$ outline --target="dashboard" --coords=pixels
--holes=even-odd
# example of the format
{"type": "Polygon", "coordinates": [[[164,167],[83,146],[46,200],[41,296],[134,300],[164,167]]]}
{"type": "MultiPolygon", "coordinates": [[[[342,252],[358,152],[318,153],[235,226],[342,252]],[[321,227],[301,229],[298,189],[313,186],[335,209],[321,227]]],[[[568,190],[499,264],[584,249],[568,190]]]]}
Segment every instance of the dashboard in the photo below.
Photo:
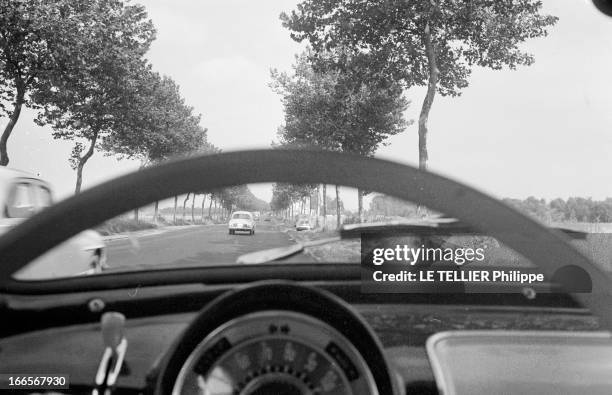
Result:
{"type": "MultiPolygon", "coordinates": [[[[541,306],[478,306],[466,304],[445,304],[427,297],[412,296],[411,303],[399,303],[387,297],[392,303],[377,303],[372,300],[354,300],[356,289],[337,292],[343,299],[310,287],[298,287],[284,293],[250,287],[238,291],[220,292],[199,312],[191,306],[179,306],[178,292],[167,305],[169,311],[186,309],[191,311],[139,317],[123,304],[112,304],[110,296],[105,299],[113,310],[126,312],[125,336],[128,346],[123,369],[117,380],[117,393],[154,393],[154,388],[162,389],[160,393],[258,394],[269,393],[304,394],[353,394],[372,393],[389,394],[402,390],[414,394],[436,394],[440,385],[425,344],[435,334],[450,331],[499,330],[520,330],[594,332],[599,330],[599,322],[587,312],[574,306],[550,308],[541,306]],[[388,387],[377,392],[378,383],[386,379],[388,387]]],[[[71,393],[90,393],[104,347],[99,323],[89,322],[53,327],[10,335],[0,339],[0,365],[3,372],[37,372],[70,374],[71,393]]],[[[146,307],[148,296],[145,291],[128,302],[146,307]]],[[[28,303],[20,300],[21,307],[28,303]]]]}

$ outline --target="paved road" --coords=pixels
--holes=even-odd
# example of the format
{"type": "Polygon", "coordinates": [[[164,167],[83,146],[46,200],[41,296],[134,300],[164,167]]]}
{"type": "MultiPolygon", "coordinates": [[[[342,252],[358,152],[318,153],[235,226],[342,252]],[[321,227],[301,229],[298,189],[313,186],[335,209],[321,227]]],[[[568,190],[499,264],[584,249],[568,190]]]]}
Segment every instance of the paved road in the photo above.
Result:
{"type": "MultiPolygon", "coordinates": [[[[107,241],[108,255],[108,263],[111,268],[124,268],[139,265],[153,266],[162,265],[193,266],[227,264],[234,263],[240,255],[264,249],[287,246],[295,243],[276,225],[262,221],[257,224],[256,234],[252,236],[245,234],[228,235],[227,225],[205,225],[174,229],[170,227],[160,231],[156,231],[126,238],[107,241]]],[[[301,255],[303,261],[313,261],[307,256],[301,255]]]]}

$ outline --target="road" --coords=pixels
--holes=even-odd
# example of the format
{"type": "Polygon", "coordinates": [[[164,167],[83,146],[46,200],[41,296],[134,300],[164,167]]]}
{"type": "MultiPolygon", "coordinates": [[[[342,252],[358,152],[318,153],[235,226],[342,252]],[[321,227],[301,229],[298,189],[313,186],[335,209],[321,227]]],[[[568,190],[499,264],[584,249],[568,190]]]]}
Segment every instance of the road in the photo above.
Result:
{"type": "MultiPolygon", "coordinates": [[[[228,235],[227,225],[205,225],[174,228],[170,227],[157,231],[148,232],[124,238],[107,241],[108,261],[110,268],[132,268],[139,265],[150,266],[170,265],[183,266],[200,266],[226,264],[233,264],[239,256],[247,253],[265,249],[292,245],[294,243],[285,232],[281,231],[279,226],[268,222],[261,221],[257,223],[256,234],[252,236],[245,234],[228,235]]],[[[308,255],[300,255],[303,262],[313,261],[308,255]]]]}

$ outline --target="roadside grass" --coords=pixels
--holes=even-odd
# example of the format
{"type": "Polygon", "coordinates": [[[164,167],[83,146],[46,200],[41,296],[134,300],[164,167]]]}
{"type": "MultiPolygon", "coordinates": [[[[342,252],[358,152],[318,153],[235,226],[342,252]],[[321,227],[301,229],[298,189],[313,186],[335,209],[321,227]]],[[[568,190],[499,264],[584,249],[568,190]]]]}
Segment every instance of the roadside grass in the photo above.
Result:
{"type": "Polygon", "coordinates": [[[360,244],[359,240],[343,240],[336,242],[314,247],[309,247],[308,250],[311,255],[318,261],[322,261],[332,263],[360,263],[360,244]]]}
{"type": "Polygon", "coordinates": [[[96,229],[101,235],[106,236],[116,234],[136,231],[157,228],[155,224],[149,222],[143,221],[137,221],[133,219],[123,218],[113,218],[105,222],[96,229]]]}
{"type": "MultiPolygon", "coordinates": [[[[480,247],[488,247],[486,264],[491,265],[519,267],[528,265],[528,261],[518,253],[500,244],[492,238],[481,236],[460,237],[456,244],[465,247],[475,248],[480,247]]],[[[589,232],[584,239],[569,241],[585,255],[601,267],[604,271],[612,272],[612,233],[605,233],[589,232]]],[[[307,252],[318,261],[338,263],[359,263],[361,246],[359,238],[352,240],[344,240],[324,245],[308,248],[307,252]]],[[[336,232],[332,230],[297,231],[288,224],[282,224],[288,228],[287,232],[298,242],[303,242],[317,240],[337,236],[336,232]]],[[[472,265],[483,265],[476,262],[472,262],[472,265]]],[[[456,241],[452,238],[446,241],[456,241]]],[[[595,231],[600,230],[598,227],[595,231]]]]}
{"type": "MultiPolygon", "coordinates": [[[[320,262],[337,263],[360,263],[360,249],[361,247],[359,239],[343,240],[323,245],[311,247],[307,247],[307,252],[315,259],[320,262]]],[[[296,231],[289,228],[288,233],[298,242],[304,242],[318,240],[337,236],[337,231],[327,230],[303,231],[296,231]]]]}
{"type": "MultiPolygon", "coordinates": [[[[194,222],[192,221],[191,216],[187,217],[187,215],[184,220],[181,216],[177,216],[176,220],[175,222],[171,216],[166,217],[162,215],[159,215],[157,221],[157,225],[162,226],[174,226],[197,225],[208,225],[212,224],[223,223],[218,221],[210,219],[209,217],[205,217],[202,221],[202,217],[196,217],[194,222]]],[[[153,220],[152,218],[149,222],[153,220]]]]}

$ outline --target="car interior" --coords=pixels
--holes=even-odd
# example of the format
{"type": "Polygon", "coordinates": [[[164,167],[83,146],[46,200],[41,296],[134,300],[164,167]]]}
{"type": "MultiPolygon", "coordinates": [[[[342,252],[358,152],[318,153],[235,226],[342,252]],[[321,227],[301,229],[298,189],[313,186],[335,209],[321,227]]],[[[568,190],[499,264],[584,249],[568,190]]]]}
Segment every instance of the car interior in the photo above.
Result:
{"type": "MultiPolygon", "coordinates": [[[[96,186],[45,209],[0,238],[0,372],[69,375],[70,385],[47,393],[306,395],[310,394],[478,394],[511,393],[568,394],[572,393],[609,394],[612,382],[608,367],[612,352],[609,329],[612,322],[611,278],[569,243],[571,235],[544,226],[479,191],[436,174],[391,161],[323,151],[276,149],[221,153],[186,158],[143,169],[96,186]],[[167,268],[35,281],[18,281],[11,276],[36,257],[65,240],[112,217],[177,194],[260,182],[327,183],[366,189],[425,205],[501,242],[535,264],[548,280],[565,267],[588,275],[590,291],[571,292],[573,276],[556,276],[554,284],[514,284],[511,290],[500,293],[481,283],[476,291],[437,292],[431,287],[415,292],[364,292],[363,281],[370,269],[355,263],[313,263],[303,260],[302,248],[258,264],[215,265],[167,268]]],[[[432,227],[382,223],[375,231],[396,235],[428,232],[432,227]]],[[[358,237],[368,230],[348,226],[342,230],[343,237],[358,237]]]]}

